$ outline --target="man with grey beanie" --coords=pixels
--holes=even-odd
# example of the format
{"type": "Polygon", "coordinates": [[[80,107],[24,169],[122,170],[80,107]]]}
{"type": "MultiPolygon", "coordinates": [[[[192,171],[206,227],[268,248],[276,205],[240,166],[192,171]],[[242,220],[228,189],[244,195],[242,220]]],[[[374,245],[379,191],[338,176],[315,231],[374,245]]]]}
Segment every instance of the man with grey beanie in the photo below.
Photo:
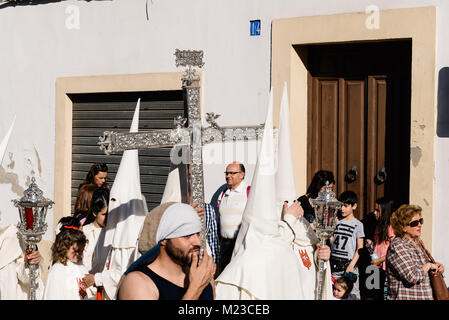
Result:
{"type": "Polygon", "coordinates": [[[126,271],[125,276],[120,286],[118,296],[118,300],[214,300],[214,283],[213,276],[215,272],[215,264],[205,250],[202,261],[198,262],[198,256],[201,244],[200,232],[201,228],[201,220],[195,210],[189,205],[181,203],[172,203],[168,207],[164,206],[164,210],[158,225],[155,239],[157,244],[139,259],[126,271]]]}

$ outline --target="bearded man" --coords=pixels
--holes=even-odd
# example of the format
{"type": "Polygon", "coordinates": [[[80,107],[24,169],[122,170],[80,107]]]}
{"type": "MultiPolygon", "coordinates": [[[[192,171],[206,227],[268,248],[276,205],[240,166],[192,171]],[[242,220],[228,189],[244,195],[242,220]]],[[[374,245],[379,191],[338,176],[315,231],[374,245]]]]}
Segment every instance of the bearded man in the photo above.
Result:
{"type": "Polygon", "coordinates": [[[163,213],[158,226],[156,236],[157,245],[147,252],[128,269],[119,288],[118,300],[214,300],[214,283],[213,276],[215,272],[215,265],[212,258],[204,251],[203,259],[198,263],[198,256],[201,244],[200,232],[201,228],[201,220],[196,211],[189,205],[181,203],[173,203],[163,213]]]}

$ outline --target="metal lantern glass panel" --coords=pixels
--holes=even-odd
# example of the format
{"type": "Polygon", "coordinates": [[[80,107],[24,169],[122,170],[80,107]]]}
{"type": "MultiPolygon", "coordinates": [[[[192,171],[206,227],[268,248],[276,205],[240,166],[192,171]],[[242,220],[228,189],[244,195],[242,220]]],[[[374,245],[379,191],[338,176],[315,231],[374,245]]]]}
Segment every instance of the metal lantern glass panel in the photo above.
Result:
{"type": "MultiPolygon", "coordinates": [[[[311,200],[315,213],[315,219],[313,223],[315,228],[316,233],[320,240],[321,245],[325,245],[327,240],[331,238],[336,226],[336,217],[338,212],[342,205],[335,197],[335,193],[331,189],[327,180],[326,185],[319,193],[317,198],[311,200]]],[[[316,300],[322,300],[324,272],[324,261],[320,259],[319,264],[319,272],[318,285],[316,293],[316,300]]]]}
{"type": "MultiPolygon", "coordinates": [[[[43,197],[43,192],[38,187],[35,182],[35,178],[33,177],[28,189],[24,191],[24,195],[21,199],[12,200],[15,206],[18,208],[20,221],[17,226],[19,232],[27,246],[26,253],[30,253],[37,249],[37,245],[41,240],[43,235],[47,229],[46,218],[47,210],[53,206],[54,202],[43,197]]],[[[38,265],[29,264],[30,274],[30,300],[36,300],[36,273],[38,265]]]]}

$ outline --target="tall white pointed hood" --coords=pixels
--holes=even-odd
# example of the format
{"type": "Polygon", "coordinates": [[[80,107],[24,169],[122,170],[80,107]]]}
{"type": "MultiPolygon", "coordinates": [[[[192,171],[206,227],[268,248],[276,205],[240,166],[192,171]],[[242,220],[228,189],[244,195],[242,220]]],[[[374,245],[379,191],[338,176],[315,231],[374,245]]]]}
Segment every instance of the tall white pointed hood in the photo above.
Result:
{"type": "MultiPolygon", "coordinates": [[[[14,261],[19,259],[22,254],[22,250],[17,239],[17,228],[9,223],[3,221],[0,213],[0,270],[6,266],[14,261]]],[[[15,116],[6,134],[2,140],[0,144],[0,167],[7,148],[8,144],[15,122],[15,116]]]]}
{"type": "MultiPolygon", "coordinates": [[[[125,150],[122,157],[119,168],[115,177],[110,193],[110,197],[107,221],[105,243],[107,245],[111,244],[113,248],[129,248],[137,245],[137,241],[144,219],[148,212],[145,198],[141,192],[139,163],[138,156],[138,150],[125,150]]],[[[129,133],[138,132],[140,100],[139,97],[132,122],[129,133]]]]}
{"type": "MultiPolygon", "coordinates": [[[[118,202],[122,204],[132,199],[141,199],[140,173],[138,157],[138,150],[134,149],[135,150],[125,150],[123,153],[119,168],[117,172],[111,189],[110,196],[111,199],[115,199],[118,201],[110,203],[110,207],[109,210],[111,210],[116,206],[113,204],[118,202]]],[[[138,132],[139,113],[140,103],[140,99],[139,99],[135,110],[131,126],[129,132],[131,133],[138,132]]]]}
{"type": "Polygon", "coordinates": [[[162,203],[173,202],[182,202],[181,190],[180,181],[179,169],[177,168],[173,168],[175,169],[171,170],[168,176],[166,184],[161,201],[161,205],[162,203]]]}
{"type": "Polygon", "coordinates": [[[248,201],[243,214],[241,227],[237,237],[231,261],[216,280],[216,293],[217,299],[299,299],[303,297],[298,275],[296,258],[289,244],[280,235],[278,227],[279,219],[279,211],[276,205],[276,199],[275,178],[276,166],[274,150],[273,125],[273,98],[271,90],[264,132],[260,151],[251,185],[251,190],[248,197],[248,201]]]}
{"type": "Polygon", "coordinates": [[[277,209],[275,195],[276,195],[275,180],[276,165],[274,151],[273,124],[273,94],[270,90],[270,96],[262,141],[251,185],[251,192],[249,193],[248,200],[242,218],[242,224],[240,230],[244,232],[239,232],[236,243],[235,249],[239,247],[244,241],[245,234],[251,224],[252,228],[265,235],[276,236],[279,234],[277,225],[279,217],[276,213],[277,209]]]}
{"type": "Polygon", "coordinates": [[[277,155],[278,163],[278,168],[275,179],[276,181],[276,199],[278,207],[282,208],[284,201],[289,201],[289,203],[297,198],[292,156],[290,136],[290,115],[287,88],[287,84],[284,82],[283,93],[280,108],[278,143],[277,155]]]}
{"type": "MultiPolygon", "coordinates": [[[[0,144],[0,167],[2,162],[2,161],[6,151],[10,136],[12,132],[14,126],[15,120],[15,116],[10,127],[0,144]]],[[[3,232],[8,226],[8,224],[2,222],[1,215],[0,213],[0,237],[3,232]]],[[[0,261],[13,261],[11,260],[7,260],[0,258],[0,261]]],[[[2,267],[0,264],[0,268],[2,267]]]]}
{"type": "Polygon", "coordinates": [[[0,144],[0,166],[2,162],[5,154],[6,152],[7,147],[15,122],[16,117],[15,116],[10,127],[5,136],[0,144]]]}
{"type": "MultiPolygon", "coordinates": [[[[286,82],[284,85],[280,109],[280,114],[277,157],[278,159],[278,169],[276,175],[276,196],[279,213],[282,212],[283,201],[289,201],[289,206],[297,198],[290,139],[290,119],[287,88],[286,82]]],[[[317,276],[315,264],[308,267],[304,266],[303,259],[300,252],[308,254],[310,259],[314,259],[314,245],[319,242],[315,232],[310,226],[309,222],[301,215],[298,220],[291,216],[283,217],[283,221],[279,222],[280,226],[289,230],[293,230],[294,237],[293,242],[293,251],[297,258],[298,268],[298,273],[301,285],[303,291],[304,299],[314,299],[315,295],[316,282],[317,276]]],[[[325,291],[324,297],[327,299],[332,299],[332,289],[330,275],[330,269],[329,260],[325,264],[326,269],[324,285],[325,291]]]]}

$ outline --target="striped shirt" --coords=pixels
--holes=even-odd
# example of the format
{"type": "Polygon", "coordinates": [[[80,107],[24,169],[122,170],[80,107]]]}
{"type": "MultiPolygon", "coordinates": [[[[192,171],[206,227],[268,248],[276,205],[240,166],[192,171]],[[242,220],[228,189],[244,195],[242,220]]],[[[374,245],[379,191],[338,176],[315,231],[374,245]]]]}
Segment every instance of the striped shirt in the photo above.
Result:
{"type": "Polygon", "coordinates": [[[365,238],[363,224],[359,220],[354,218],[349,220],[342,220],[338,221],[333,236],[334,237],[331,248],[331,254],[332,258],[336,258],[348,260],[352,260],[357,249],[357,239],[365,238]]]}
{"type": "Polygon", "coordinates": [[[226,190],[226,191],[221,199],[219,206],[220,222],[220,233],[223,238],[231,239],[235,238],[239,230],[242,219],[243,212],[245,208],[247,200],[247,185],[243,180],[235,189],[231,191],[230,189],[226,190]]]}
{"type": "Polygon", "coordinates": [[[423,271],[422,267],[427,261],[421,249],[415,246],[413,241],[406,238],[396,237],[392,241],[388,249],[386,257],[387,289],[387,300],[433,300],[432,290],[428,274],[423,271]]]}

